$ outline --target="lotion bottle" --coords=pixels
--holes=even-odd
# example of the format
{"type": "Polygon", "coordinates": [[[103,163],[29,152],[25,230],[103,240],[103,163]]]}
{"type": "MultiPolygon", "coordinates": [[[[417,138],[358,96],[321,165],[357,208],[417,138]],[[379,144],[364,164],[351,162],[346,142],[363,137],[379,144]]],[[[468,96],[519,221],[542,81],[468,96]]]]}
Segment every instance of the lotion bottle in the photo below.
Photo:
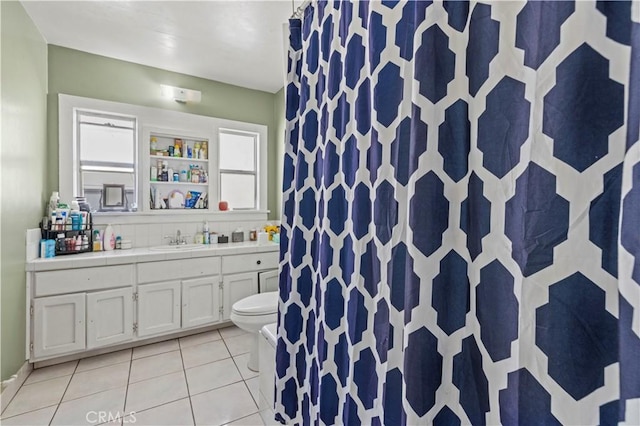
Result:
{"type": "Polygon", "coordinates": [[[116,236],[112,226],[109,224],[106,228],[104,232],[103,241],[103,250],[106,251],[111,251],[115,249],[116,241],[116,236]]]}
{"type": "Polygon", "coordinates": [[[208,244],[210,243],[209,226],[208,222],[204,220],[203,229],[204,244],[208,244]]]}

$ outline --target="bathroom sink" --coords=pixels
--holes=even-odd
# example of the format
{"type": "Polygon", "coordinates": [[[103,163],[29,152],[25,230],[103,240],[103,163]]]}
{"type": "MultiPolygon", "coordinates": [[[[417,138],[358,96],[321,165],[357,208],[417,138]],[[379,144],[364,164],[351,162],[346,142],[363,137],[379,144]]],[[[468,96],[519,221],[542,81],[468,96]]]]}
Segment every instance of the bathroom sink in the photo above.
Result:
{"type": "Polygon", "coordinates": [[[210,246],[202,244],[183,244],[181,245],[166,245],[154,246],[149,248],[150,251],[183,251],[204,249],[210,246]]]}

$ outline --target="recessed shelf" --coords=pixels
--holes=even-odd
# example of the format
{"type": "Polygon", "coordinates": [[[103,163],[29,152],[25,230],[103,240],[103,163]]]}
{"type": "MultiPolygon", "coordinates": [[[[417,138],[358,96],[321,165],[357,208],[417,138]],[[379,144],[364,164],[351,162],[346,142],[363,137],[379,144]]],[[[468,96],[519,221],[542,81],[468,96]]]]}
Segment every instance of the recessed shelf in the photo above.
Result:
{"type": "Polygon", "coordinates": [[[150,181],[151,186],[152,185],[159,185],[174,186],[178,185],[179,186],[207,186],[210,184],[208,183],[195,183],[187,182],[165,181],[150,181]]]}
{"type": "Polygon", "coordinates": [[[195,162],[206,163],[210,160],[206,159],[199,159],[184,157],[158,156],[160,155],[151,155],[149,157],[152,159],[166,160],[171,161],[195,162]]]}

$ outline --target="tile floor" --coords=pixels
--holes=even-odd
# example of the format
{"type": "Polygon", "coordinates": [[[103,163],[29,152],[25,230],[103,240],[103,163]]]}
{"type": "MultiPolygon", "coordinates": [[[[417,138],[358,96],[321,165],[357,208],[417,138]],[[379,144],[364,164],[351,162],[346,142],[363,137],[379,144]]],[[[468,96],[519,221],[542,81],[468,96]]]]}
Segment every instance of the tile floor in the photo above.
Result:
{"type": "Polygon", "coordinates": [[[258,411],[259,374],[251,371],[246,366],[252,337],[233,325],[227,328],[111,353],[34,370],[0,416],[1,425],[96,425],[105,423],[120,425],[264,425],[258,411]]]}

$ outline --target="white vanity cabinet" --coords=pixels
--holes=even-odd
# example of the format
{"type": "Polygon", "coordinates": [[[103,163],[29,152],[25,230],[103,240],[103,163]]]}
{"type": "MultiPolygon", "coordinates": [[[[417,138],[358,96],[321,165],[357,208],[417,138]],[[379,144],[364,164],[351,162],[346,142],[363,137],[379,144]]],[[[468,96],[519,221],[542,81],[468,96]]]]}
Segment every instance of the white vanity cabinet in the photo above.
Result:
{"type": "Polygon", "coordinates": [[[232,307],[235,302],[259,292],[259,275],[266,271],[270,271],[278,267],[278,251],[261,253],[226,256],[222,257],[223,287],[223,319],[228,320],[230,317],[232,307]]]}
{"type": "Polygon", "coordinates": [[[278,269],[274,269],[276,270],[272,270],[259,273],[259,292],[261,293],[279,291],[279,273],[278,269]]]}
{"type": "Polygon", "coordinates": [[[133,291],[131,287],[88,293],[86,294],[87,317],[87,349],[129,341],[133,339],[133,291]]]}
{"type": "Polygon", "coordinates": [[[78,351],[85,349],[85,293],[81,293],[39,298],[35,299],[33,305],[33,356],[38,358],[78,351]]]}
{"type": "Polygon", "coordinates": [[[41,359],[131,340],[133,335],[133,308],[131,287],[135,280],[134,265],[110,266],[57,270],[34,273],[34,282],[33,295],[30,295],[31,305],[30,320],[32,324],[31,358],[41,359]]]}
{"type": "MultiPolygon", "coordinates": [[[[28,302],[31,308],[28,315],[29,339],[28,357],[31,362],[43,362],[55,358],[72,358],[84,353],[91,355],[110,346],[116,349],[140,341],[184,334],[205,327],[229,321],[233,303],[267,288],[277,289],[278,254],[276,250],[243,254],[199,256],[148,261],[146,255],[136,255],[128,262],[118,259],[122,264],[83,267],[81,262],[65,269],[52,262],[53,268],[28,272],[28,302]]],[[[96,256],[86,260],[95,266],[96,256]]]]}
{"type": "Polygon", "coordinates": [[[186,280],[182,281],[181,285],[182,291],[182,328],[187,328],[205,325],[217,322],[221,320],[220,294],[220,278],[217,276],[186,280]]]}
{"type": "Polygon", "coordinates": [[[138,282],[137,299],[138,313],[137,332],[140,337],[160,334],[201,325],[207,325],[219,321],[220,309],[219,297],[220,289],[219,283],[220,263],[220,257],[204,257],[198,258],[142,263],[138,264],[138,282]]]}
{"type": "Polygon", "coordinates": [[[179,281],[170,281],[160,283],[139,285],[137,291],[137,309],[138,313],[137,330],[137,336],[148,336],[178,330],[181,326],[181,287],[179,281]]]}
{"type": "Polygon", "coordinates": [[[229,320],[232,307],[235,302],[252,295],[258,293],[258,277],[255,272],[225,275],[223,276],[223,320],[229,320]]]}

